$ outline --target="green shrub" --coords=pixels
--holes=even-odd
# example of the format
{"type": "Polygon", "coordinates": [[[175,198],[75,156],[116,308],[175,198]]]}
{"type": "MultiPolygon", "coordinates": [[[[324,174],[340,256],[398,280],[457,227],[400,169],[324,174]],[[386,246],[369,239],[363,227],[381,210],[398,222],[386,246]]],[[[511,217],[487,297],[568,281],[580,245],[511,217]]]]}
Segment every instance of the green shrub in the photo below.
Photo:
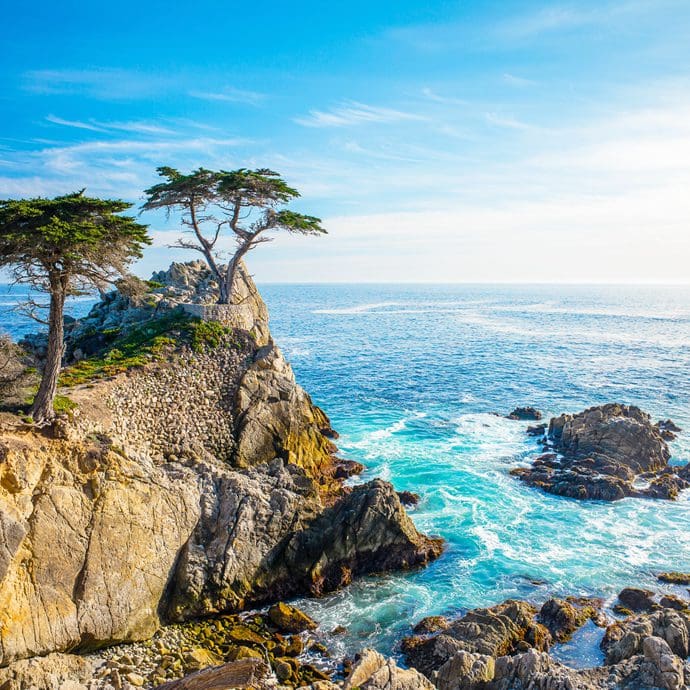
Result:
{"type": "Polygon", "coordinates": [[[226,336],[233,330],[216,321],[197,321],[192,324],[190,344],[194,352],[198,353],[206,349],[214,349],[220,346],[226,336]]]}

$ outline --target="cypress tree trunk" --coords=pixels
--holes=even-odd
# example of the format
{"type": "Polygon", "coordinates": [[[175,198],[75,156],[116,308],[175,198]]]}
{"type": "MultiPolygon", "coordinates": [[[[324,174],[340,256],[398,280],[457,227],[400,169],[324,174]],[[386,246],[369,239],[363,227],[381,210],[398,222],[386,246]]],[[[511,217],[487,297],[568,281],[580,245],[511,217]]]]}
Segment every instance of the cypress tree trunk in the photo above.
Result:
{"type": "Polygon", "coordinates": [[[228,264],[225,281],[225,295],[223,295],[223,291],[221,291],[221,297],[218,302],[220,304],[227,304],[231,303],[233,292],[233,288],[240,262],[252,246],[248,243],[241,246],[232,257],[228,264]]]}
{"type": "Polygon", "coordinates": [[[40,385],[32,406],[32,416],[35,422],[44,423],[52,420],[55,415],[53,407],[53,402],[56,394],[64,347],[64,309],[66,294],[66,282],[61,276],[50,276],[50,298],[48,343],[44,368],[40,385]]]}

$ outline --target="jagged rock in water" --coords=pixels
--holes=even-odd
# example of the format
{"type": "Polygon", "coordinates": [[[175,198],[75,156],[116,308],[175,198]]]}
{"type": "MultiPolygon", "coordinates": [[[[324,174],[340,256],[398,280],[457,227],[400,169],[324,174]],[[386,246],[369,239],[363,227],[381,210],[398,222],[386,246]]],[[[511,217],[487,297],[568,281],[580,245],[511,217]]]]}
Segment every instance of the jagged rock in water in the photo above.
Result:
{"type": "Polygon", "coordinates": [[[551,639],[549,632],[545,627],[534,620],[537,609],[526,602],[509,600],[494,607],[470,611],[439,634],[429,638],[425,637],[406,638],[403,642],[403,650],[407,664],[416,668],[428,677],[458,652],[465,651],[488,656],[495,658],[532,647],[539,649],[548,649],[551,639]]]}
{"type": "Polygon", "coordinates": [[[580,499],[617,500],[630,496],[672,499],[681,491],[690,487],[689,469],[669,466],[670,451],[658,427],[653,425],[649,416],[636,407],[616,404],[609,404],[588,409],[576,415],[567,414],[550,420],[548,432],[548,440],[553,451],[536,459],[530,468],[516,468],[510,473],[528,484],[554,494],[580,499]]]}
{"type": "Polygon", "coordinates": [[[662,582],[671,584],[684,585],[690,585],[690,573],[670,572],[665,572],[657,575],[657,579],[662,582]]]}
{"type": "Polygon", "coordinates": [[[690,670],[678,656],[674,655],[665,641],[659,638],[646,637],[643,644],[643,653],[612,666],[576,670],[559,663],[546,653],[531,649],[526,652],[510,656],[502,656],[495,660],[491,657],[461,651],[443,666],[435,676],[436,687],[440,690],[609,690],[615,688],[622,690],[684,690],[690,680],[690,670]]]}
{"type": "Polygon", "coordinates": [[[357,487],[324,510],[312,483],[293,466],[275,460],[264,472],[260,468],[242,473],[214,474],[208,477],[208,489],[202,491],[204,511],[194,534],[183,549],[175,574],[169,601],[168,615],[175,620],[242,608],[247,606],[306,593],[320,595],[350,583],[352,576],[422,565],[440,554],[442,543],[421,536],[405,513],[391,485],[378,480],[357,487]]]}
{"type": "Polygon", "coordinates": [[[354,690],[358,687],[362,690],[434,690],[434,686],[422,675],[413,669],[400,669],[392,658],[386,659],[381,654],[369,649],[364,649],[360,654],[358,659],[354,665],[350,674],[342,685],[342,690],[354,690]]]}
{"type": "Polygon", "coordinates": [[[621,606],[635,613],[650,611],[654,608],[658,608],[654,601],[655,595],[653,591],[636,588],[625,588],[618,594],[618,600],[621,606]]]}
{"type": "Polygon", "coordinates": [[[672,420],[669,419],[665,420],[661,420],[655,425],[663,439],[668,441],[672,441],[676,439],[678,433],[682,432],[682,429],[675,424],[672,420]]]}
{"type": "Polygon", "coordinates": [[[605,618],[601,612],[603,601],[599,599],[568,597],[564,599],[549,599],[542,607],[538,615],[538,621],[546,627],[555,641],[560,642],[566,641],[581,627],[589,620],[593,620],[596,624],[601,626],[606,624],[605,618]]]}
{"type": "Polygon", "coordinates": [[[418,635],[430,634],[446,630],[450,624],[446,617],[442,616],[428,616],[419,621],[413,628],[413,632],[418,635]]]}
{"type": "Polygon", "coordinates": [[[542,413],[533,406],[526,406],[524,407],[516,407],[512,412],[507,415],[507,418],[512,420],[529,421],[538,421],[542,419],[542,413]]]}

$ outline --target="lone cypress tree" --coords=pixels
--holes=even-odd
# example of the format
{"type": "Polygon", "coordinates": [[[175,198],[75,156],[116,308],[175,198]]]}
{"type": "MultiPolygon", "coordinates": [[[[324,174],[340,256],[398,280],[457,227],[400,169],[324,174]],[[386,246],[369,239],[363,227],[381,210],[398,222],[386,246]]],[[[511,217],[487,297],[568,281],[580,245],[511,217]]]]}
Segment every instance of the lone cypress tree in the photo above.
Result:
{"type": "Polygon", "coordinates": [[[49,295],[48,344],[41,381],[32,406],[32,416],[37,423],[49,422],[54,416],[53,406],[64,349],[64,309],[66,298],[112,282],[123,274],[133,259],[141,257],[143,247],[151,242],[144,225],[137,223],[133,217],[118,215],[132,206],[121,200],[106,200],[84,196],[83,191],[51,199],[41,198],[14,200],[0,200],[0,268],[9,267],[16,283],[26,284],[49,295]]]}
{"type": "Polygon", "coordinates": [[[240,262],[247,253],[260,244],[272,241],[269,231],[284,231],[292,234],[309,235],[327,234],[318,217],[278,208],[300,196],[298,191],[288,186],[278,173],[268,169],[249,170],[244,168],[233,171],[213,171],[201,168],[186,175],[171,167],[161,167],[156,170],[166,180],[146,190],[147,199],[142,210],[164,209],[168,212],[178,208],[182,213],[182,222],[193,236],[191,241],[180,239],[173,246],[202,252],[219,286],[219,304],[228,304],[232,297],[232,289],[240,262]],[[226,267],[222,267],[218,244],[225,232],[229,232],[236,242],[236,248],[230,257],[226,267]]]}

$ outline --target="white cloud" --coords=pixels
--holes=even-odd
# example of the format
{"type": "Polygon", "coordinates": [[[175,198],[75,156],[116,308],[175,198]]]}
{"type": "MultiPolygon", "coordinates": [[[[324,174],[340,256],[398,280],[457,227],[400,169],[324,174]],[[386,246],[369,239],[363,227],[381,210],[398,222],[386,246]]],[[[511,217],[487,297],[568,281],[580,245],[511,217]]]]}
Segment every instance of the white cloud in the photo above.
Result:
{"type": "Polygon", "coordinates": [[[207,91],[194,91],[190,92],[190,96],[199,99],[211,101],[242,103],[253,105],[257,105],[267,99],[267,94],[254,91],[238,89],[231,87],[226,87],[220,91],[213,92],[207,91]]]}
{"type": "Polygon", "coordinates": [[[309,116],[294,118],[295,123],[309,127],[342,127],[358,125],[365,123],[386,123],[404,121],[419,121],[427,118],[417,114],[383,107],[369,105],[354,101],[347,101],[326,111],[310,110],[309,116]]]}
{"type": "Polygon", "coordinates": [[[63,119],[53,115],[49,115],[45,118],[49,123],[80,129],[104,133],[106,130],[92,123],[77,121],[63,119]]]}
{"type": "Polygon", "coordinates": [[[439,103],[453,105],[460,105],[465,106],[470,105],[470,101],[454,97],[443,96],[437,93],[429,87],[422,89],[422,95],[429,100],[439,103]]]}

